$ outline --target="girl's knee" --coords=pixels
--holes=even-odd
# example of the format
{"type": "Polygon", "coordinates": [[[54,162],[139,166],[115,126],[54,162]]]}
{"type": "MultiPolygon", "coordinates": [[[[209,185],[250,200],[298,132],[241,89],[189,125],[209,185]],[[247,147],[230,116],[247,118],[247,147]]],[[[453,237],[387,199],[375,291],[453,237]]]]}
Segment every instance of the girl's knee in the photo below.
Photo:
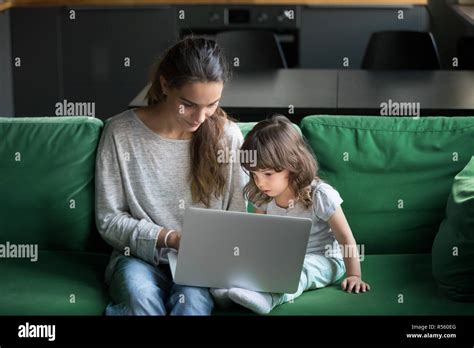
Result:
{"type": "Polygon", "coordinates": [[[312,289],[321,288],[330,285],[335,282],[343,276],[345,272],[344,261],[319,255],[311,255],[311,257],[305,259],[305,263],[303,269],[303,271],[307,278],[307,290],[312,289]]]}

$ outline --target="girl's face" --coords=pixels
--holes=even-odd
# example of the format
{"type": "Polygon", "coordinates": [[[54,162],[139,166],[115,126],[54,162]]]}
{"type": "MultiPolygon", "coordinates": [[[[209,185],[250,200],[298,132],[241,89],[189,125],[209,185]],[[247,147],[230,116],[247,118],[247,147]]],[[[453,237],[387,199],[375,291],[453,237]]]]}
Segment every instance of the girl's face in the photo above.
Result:
{"type": "Polygon", "coordinates": [[[289,183],[288,179],[289,177],[289,171],[286,169],[280,172],[276,172],[275,170],[271,169],[265,169],[263,170],[251,171],[251,174],[256,185],[262,192],[271,197],[277,197],[288,189],[289,183]]]}
{"type": "Polygon", "coordinates": [[[214,114],[217,108],[223,89],[223,82],[195,82],[186,84],[179,89],[168,89],[162,79],[162,87],[165,94],[167,95],[166,102],[168,109],[176,115],[176,118],[183,131],[190,132],[195,132],[206,119],[214,114]]]}

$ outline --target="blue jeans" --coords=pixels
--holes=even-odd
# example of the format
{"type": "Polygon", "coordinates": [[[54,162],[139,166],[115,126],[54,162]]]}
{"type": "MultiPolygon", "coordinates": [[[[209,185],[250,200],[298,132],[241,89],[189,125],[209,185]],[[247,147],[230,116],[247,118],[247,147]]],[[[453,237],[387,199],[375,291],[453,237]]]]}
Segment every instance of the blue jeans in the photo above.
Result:
{"type": "Polygon", "coordinates": [[[169,264],[154,266],[140,259],[133,257],[122,256],[116,264],[114,273],[111,278],[109,292],[114,303],[110,303],[105,310],[105,315],[211,315],[214,304],[208,288],[177,285],[172,280],[169,264]]]}

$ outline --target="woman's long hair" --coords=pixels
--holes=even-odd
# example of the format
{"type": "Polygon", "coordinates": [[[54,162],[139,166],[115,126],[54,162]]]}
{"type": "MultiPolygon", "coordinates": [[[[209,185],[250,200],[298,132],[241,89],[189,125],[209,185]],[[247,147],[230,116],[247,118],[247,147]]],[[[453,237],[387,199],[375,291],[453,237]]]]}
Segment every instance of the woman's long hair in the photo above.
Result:
{"type": "MultiPolygon", "coordinates": [[[[163,76],[170,88],[178,89],[188,83],[201,82],[221,82],[225,83],[229,80],[231,72],[219,47],[214,40],[203,38],[185,38],[167,50],[154,67],[151,77],[151,87],[146,96],[148,106],[163,102],[166,98],[161,87],[160,76],[163,76]]],[[[190,175],[192,198],[195,203],[201,202],[208,208],[213,194],[217,199],[224,194],[226,183],[226,171],[227,163],[219,163],[218,158],[219,150],[225,147],[224,127],[227,120],[231,119],[222,108],[217,107],[216,111],[193,133],[190,152],[191,168],[190,175]]]]}

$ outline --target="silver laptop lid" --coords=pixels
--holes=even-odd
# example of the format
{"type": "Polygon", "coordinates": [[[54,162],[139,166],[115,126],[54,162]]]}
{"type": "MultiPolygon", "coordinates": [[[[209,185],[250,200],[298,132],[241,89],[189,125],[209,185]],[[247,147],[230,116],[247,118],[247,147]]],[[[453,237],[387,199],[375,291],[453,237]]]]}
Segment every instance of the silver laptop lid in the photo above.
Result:
{"type": "Polygon", "coordinates": [[[291,293],[296,292],[302,269],[312,221],[306,218],[300,218],[196,208],[188,208],[185,214],[182,235],[175,273],[174,281],[178,284],[196,286],[222,288],[238,287],[256,291],[291,293]]]}

